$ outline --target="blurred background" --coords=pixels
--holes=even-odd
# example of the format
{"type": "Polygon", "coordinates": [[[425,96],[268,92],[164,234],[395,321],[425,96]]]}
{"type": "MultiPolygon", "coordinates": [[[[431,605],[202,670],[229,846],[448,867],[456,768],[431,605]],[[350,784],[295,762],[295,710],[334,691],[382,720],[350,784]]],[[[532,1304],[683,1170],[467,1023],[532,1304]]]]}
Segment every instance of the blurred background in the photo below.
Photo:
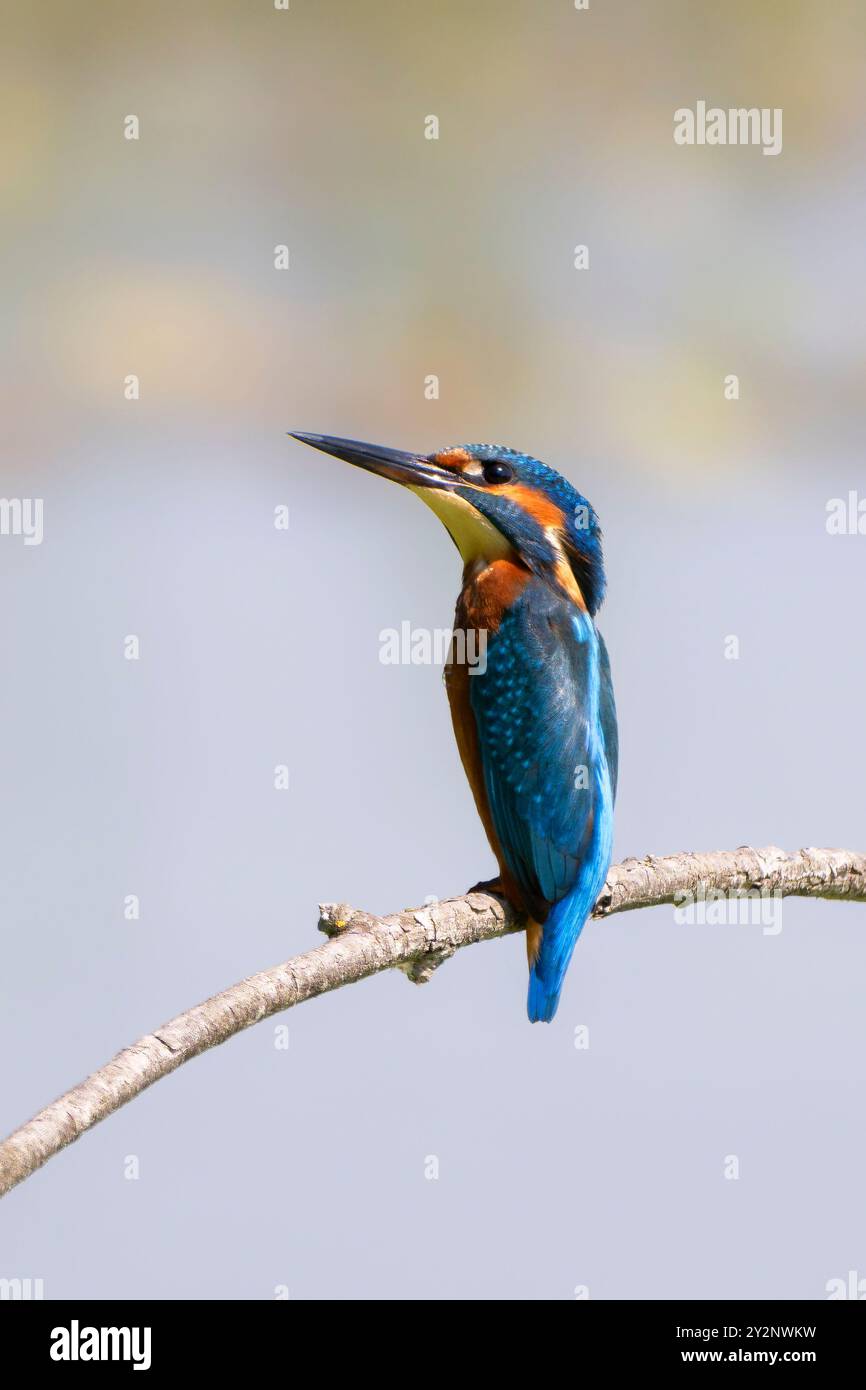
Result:
{"type": "MultiPolygon", "coordinates": [[[[819,6],[794,0],[596,0],[582,13],[568,0],[290,0],[62,4],[4,0],[0,88],[0,237],[4,309],[0,355],[0,497],[44,499],[43,544],[0,534],[0,1050],[0,1129],[5,1133],[142,1033],[229,983],[316,944],[316,903],[341,898],[378,913],[461,892],[493,867],[454,748],[439,670],[379,663],[383,628],[450,626],[460,564],[444,532],[414,498],[285,438],[300,428],[418,449],[484,439],[528,450],[566,473],[601,513],[611,589],[600,620],[611,651],[622,733],[616,856],[766,844],[866,847],[863,606],[866,535],[828,535],[827,502],[866,490],[863,454],[866,282],[863,275],[866,12],[853,0],[819,6]],[[706,105],[783,109],[783,152],[674,144],[674,110],[706,105]],[[274,790],[275,766],[289,767],[289,791],[274,790]]],[[[526,1023],[524,943],[515,938],[465,950],[421,990],[395,972],[308,1003],[183,1068],[51,1162],[0,1207],[0,1278],[42,1278],[46,1297],[536,1298],[825,1297],[827,1280],[866,1274],[864,908],[787,899],[778,936],[747,926],[677,926],[668,908],[625,915],[586,929],[552,1028],[526,1023]]]]}

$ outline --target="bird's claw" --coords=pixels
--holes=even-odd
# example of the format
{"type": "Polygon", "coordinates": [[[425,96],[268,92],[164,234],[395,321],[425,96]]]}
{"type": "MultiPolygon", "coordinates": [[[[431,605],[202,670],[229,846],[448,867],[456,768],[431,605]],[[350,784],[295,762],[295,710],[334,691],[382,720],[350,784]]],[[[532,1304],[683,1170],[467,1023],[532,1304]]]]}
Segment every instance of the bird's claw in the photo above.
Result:
{"type": "Polygon", "coordinates": [[[502,877],[498,876],[488,880],[479,881],[468,890],[468,893],[482,893],[500,897],[505,896],[501,878],[502,877]]]}

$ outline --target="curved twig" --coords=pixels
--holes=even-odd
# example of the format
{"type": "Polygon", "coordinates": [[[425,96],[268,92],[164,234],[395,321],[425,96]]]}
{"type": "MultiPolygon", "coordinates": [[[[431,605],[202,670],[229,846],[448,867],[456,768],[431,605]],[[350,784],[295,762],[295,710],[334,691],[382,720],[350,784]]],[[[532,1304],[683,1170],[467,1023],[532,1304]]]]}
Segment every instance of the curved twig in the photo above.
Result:
{"type": "MultiPolygon", "coordinates": [[[[319,926],[330,938],[325,944],[238,983],[193,1008],[121,1051],[107,1064],[37,1114],[0,1144],[0,1196],[29,1176],[55,1154],[155,1082],[200,1053],[223,1042],[249,1026],[301,1002],[392,967],[401,968],[415,983],[425,983],[434,969],[458,949],[522,929],[523,921],[506,901],[486,891],[472,891],[466,896],[380,918],[340,905],[322,905],[319,926]]],[[[847,851],[807,849],[788,854],[774,847],[756,850],[746,847],[733,851],[630,859],[612,868],[593,915],[598,918],[626,910],[674,902],[683,894],[756,892],[866,901],[866,855],[847,851]]]]}

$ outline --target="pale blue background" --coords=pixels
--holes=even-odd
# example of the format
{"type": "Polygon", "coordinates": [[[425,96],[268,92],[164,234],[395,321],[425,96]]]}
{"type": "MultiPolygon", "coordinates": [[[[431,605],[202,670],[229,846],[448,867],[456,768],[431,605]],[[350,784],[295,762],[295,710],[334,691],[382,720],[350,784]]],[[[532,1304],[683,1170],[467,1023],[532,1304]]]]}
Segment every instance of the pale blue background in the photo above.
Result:
{"type": "MultiPolygon", "coordinates": [[[[863,458],[863,12],[856,4],[593,3],[359,4],[149,4],[4,5],[0,211],[5,232],[1,495],[45,497],[44,545],[0,537],[0,931],[0,1128],[4,1133],[137,1036],[230,982],[316,944],[316,902],[340,897],[377,912],[460,891],[493,867],[459,765],[438,670],[378,664],[380,629],[450,623],[460,566],[446,535],[414,499],[287,440],[286,429],[318,430],[425,449],[457,440],[494,439],[531,450],[564,471],[598,507],[606,533],[611,598],[601,614],[615,675],[623,744],[616,856],[753,844],[866,846],[863,605],[866,537],[826,535],[826,500],[866,486],[863,458]],[[784,108],[784,152],[676,148],[671,113],[698,100],[784,108]],[[141,922],[123,921],[125,894],[141,894],[141,922]],[[291,271],[272,270],[274,244],[291,246],[291,271]],[[125,634],[141,636],[141,662],[123,661],[125,634]],[[276,763],[291,766],[290,792],[271,789],[276,763]],[[122,140],[126,113],[140,114],[141,141],[122,140]],[[741,401],[724,401],[722,379],[740,374],[741,401]],[[141,401],[122,399],[128,372],[141,375],[141,401]],[[440,115],[440,142],[423,141],[423,118],[440,115]],[[277,504],[292,508],[288,535],[272,528],[277,504]],[[426,374],[441,376],[440,401],[424,401],[426,374]],[[579,242],[590,245],[590,271],[571,268],[579,242]],[[724,660],[726,635],[740,637],[740,661],[724,660]]],[[[824,1297],[826,1281],[866,1267],[863,1166],[865,908],[787,900],[778,938],[747,927],[678,927],[664,908],[587,929],[552,1028],[526,1024],[524,943],[516,938],[464,951],[420,991],[395,972],[286,1014],[291,1047],[277,1051],[270,1021],[181,1070],[63,1154],[0,1205],[0,1277],[43,1278],[47,1295],[268,1298],[283,1283],[294,1297],[567,1298],[583,1283],[594,1297],[824,1297]],[[739,1155],[740,1181],[723,1179],[725,1155],[739,1155]],[[139,1156],[140,1180],[123,1179],[127,1154],[139,1156]]]]}

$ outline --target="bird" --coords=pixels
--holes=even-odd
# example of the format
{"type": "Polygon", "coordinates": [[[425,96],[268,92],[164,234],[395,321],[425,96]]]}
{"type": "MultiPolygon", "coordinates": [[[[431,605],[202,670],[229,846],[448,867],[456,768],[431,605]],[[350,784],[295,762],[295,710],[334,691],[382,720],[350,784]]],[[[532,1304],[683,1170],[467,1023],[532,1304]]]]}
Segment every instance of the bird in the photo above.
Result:
{"type": "Polygon", "coordinates": [[[441,519],[464,564],[445,679],[458,751],[500,874],[486,886],[501,893],[525,919],[529,978],[527,1011],[530,1022],[553,1020],[575,944],[605,882],[611,860],[618,767],[618,729],[608,650],[595,622],[606,588],[600,524],[594,509],[563,475],[531,455],[497,444],[460,444],[424,455],[327,435],[291,431],[294,439],[410,489],[441,519]],[[474,652],[474,665],[458,655],[474,652]]]}

